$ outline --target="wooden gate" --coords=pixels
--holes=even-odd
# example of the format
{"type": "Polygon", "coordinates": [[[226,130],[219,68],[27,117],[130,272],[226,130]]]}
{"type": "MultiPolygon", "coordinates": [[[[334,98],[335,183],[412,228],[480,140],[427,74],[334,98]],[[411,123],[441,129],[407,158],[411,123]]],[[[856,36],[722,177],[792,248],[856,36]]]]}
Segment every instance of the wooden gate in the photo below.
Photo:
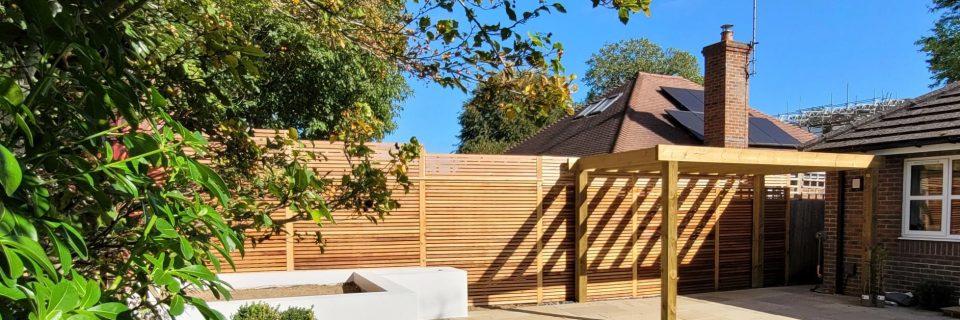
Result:
{"type": "Polygon", "coordinates": [[[788,252],[789,256],[787,277],[787,282],[791,284],[809,284],[819,282],[818,269],[821,262],[820,256],[822,239],[818,239],[818,233],[822,232],[824,227],[824,199],[819,198],[792,199],[790,206],[790,228],[788,252]]]}

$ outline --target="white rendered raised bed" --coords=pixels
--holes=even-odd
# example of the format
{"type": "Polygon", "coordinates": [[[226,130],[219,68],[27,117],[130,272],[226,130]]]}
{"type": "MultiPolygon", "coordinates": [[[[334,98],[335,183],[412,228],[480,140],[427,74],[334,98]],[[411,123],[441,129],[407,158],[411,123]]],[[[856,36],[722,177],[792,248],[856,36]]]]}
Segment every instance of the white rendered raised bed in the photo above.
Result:
{"type": "MultiPolygon", "coordinates": [[[[355,282],[364,292],[359,293],[222,301],[207,302],[210,307],[224,314],[228,319],[243,305],[259,301],[284,309],[291,307],[304,307],[313,309],[318,319],[387,319],[410,320],[455,318],[467,316],[467,275],[465,271],[448,267],[407,267],[401,268],[350,269],[262,272],[221,274],[220,278],[232,285],[234,289],[252,289],[317,284],[322,285],[355,282]]],[[[204,319],[196,309],[189,308],[177,319],[204,319]]]]}

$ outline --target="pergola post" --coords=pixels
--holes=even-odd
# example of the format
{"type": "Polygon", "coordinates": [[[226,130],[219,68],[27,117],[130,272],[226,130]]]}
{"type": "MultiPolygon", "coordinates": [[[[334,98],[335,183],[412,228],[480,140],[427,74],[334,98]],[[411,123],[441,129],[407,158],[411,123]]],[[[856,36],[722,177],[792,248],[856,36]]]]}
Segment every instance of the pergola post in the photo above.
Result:
{"type": "Polygon", "coordinates": [[[678,194],[677,190],[678,178],[678,163],[674,161],[663,161],[661,167],[661,182],[662,186],[661,203],[662,212],[661,229],[661,316],[661,320],[675,320],[677,316],[676,304],[677,298],[678,267],[677,262],[677,228],[678,194]]]}
{"type": "Polygon", "coordinates": [[[752,225],[752,279],[751,283],[753,288],[758,288],[763,287],[764,277],[764,265],[763,261],[764,257],[764,223],[765,185],[765,176],[757,174],[753,176],[753,202],[752,225]]]}
{"type": "Polygon", "coordinates": [[[576,180],[575,184],[576,190],[575,200],[576,234],[576,243],[575,241],[576,255],[575,272],[576,276],[575,291],[575,298],[577,302],[588,302],[587,291],[588,280],[587,277],[587,260],[588,244],[587,239],[588,203],[587,199],[588,177],[588,171],[577,166],[575,170],[576,176],[576,180]]]}

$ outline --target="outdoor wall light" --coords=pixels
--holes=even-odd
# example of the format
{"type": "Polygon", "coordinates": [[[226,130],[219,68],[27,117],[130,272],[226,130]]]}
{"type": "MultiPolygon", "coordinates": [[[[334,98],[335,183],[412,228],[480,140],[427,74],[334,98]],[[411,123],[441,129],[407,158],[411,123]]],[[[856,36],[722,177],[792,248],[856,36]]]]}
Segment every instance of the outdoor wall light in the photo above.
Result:
{"type": "Polygon", "coordinates": [[[851,181],[851,190],[854,191],[862,191],[863,187],[862,186],[862,178],[853,178],[851,181]]]}

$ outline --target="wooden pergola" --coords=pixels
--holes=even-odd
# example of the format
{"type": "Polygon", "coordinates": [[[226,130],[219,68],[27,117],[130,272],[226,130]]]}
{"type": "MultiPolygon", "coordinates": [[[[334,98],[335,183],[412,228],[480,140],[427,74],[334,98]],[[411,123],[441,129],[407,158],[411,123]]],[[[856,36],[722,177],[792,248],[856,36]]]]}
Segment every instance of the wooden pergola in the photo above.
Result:
{"type": "MultiPolygon", "coordinates": [[[[618,153],[589,156],[578,159],[573,166],[576,179],[576,299],[579,303],[587,301],[588,212],[588,174],[594,171],[606,172],[613,171],[654,174],[658,173],[661,177],[661,212],[663,216],[661,224],[661,319],[676,320],[677,283],[678,279],[677,248],[678,178],[679,173],[706,175],[754,175],[753,244],[753,287],[762,286],[762,225],[763,183],[765,175],[829,171],[863,170],[869,169],[864,176],[864,244],[873,243],[872,220],[875,197],[876,168],[873,155],[806,152],[764,149],[744,149],[667,145],[659,145],[651,148],[618,153]]],[[[871,246],[865,245],[865,257],[870,257],[869,251],[871,246]]]]}

